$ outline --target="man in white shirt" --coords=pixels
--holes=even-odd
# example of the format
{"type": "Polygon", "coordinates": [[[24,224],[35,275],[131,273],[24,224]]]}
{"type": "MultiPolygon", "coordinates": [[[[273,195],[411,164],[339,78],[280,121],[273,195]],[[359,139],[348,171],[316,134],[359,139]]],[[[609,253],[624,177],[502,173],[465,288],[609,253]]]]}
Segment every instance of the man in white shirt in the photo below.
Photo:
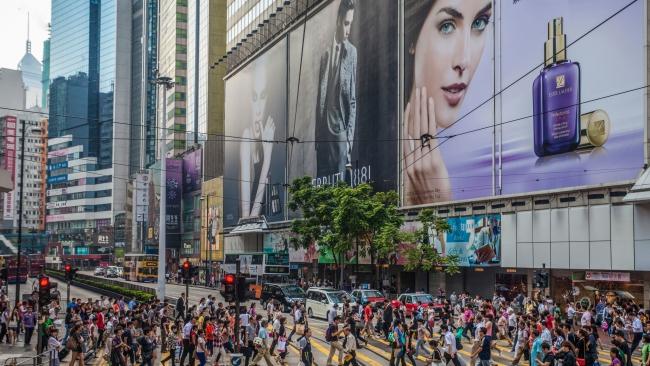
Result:
{"type": "Polygon", "coordinates": [[[198,318],[194,317],[183,326],[183,341],[182,339],[183,346],[183,350],[181,356],[180,364],[184,365],[185,358],[189,355],[189,361],[190,365],[193,365],[194,357],[194,346],[191,340],[191,332],[194,325],[195,325],[198,318]]]}
{"type": "Polygon", "coordinates": [[[456,338],[447,325],[443,324],[441,327],[441,331],[444,332],[445,351],[444,354],[445,361],[445,365],[449,363],[449,360],[453,362],[454,366],[461,366],[457,355],[456,342],[456,338]]]}
{"type": "Polygon", "coordinates": [[[567,310],[567,324],[573,327],[574,323],[574,320],[576,312],[575,308],[572,302],[571,301],[568,305],[567,310]]]}
{"type": "Polygon", "coordinates": [[[640,313],[635,315],[633,320],[632,323],[633,340],[631,346],[631,353],[635,353],[634,352],[640,343],[641,340],[643,336],[643,325],[639,314],[643,313],[641,311],[640,313]]]}

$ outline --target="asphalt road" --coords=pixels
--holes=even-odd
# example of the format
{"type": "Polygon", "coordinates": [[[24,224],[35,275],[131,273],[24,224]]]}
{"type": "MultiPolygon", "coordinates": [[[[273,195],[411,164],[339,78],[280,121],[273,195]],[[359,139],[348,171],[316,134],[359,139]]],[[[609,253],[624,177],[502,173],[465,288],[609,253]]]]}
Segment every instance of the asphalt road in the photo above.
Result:
{"type": "MultiPolygon", "coordinates": [[[[362,344],[362,349],[357,352],[357,359],[361,365],[372,366],[388,365],[391,355],[391,350],[388,342],[384,338],[378,338],[370,339],[367,346],[362,344]]],[[[316,364],[320,366],[326,365],[327,358],[329,353],[329,343],[325,341],[325,332],[327,328],[327,321],[320,319],[309,319],[309,327],[313,330],[312,347],[316,364]]],[[[498,366],[511,366],[514,356],[506,341],[498,341],[497,350],[492,351],[493,365],[498,366]]],[[[201,287],[189,286],[189,293],[190,305],[196,304],[202,297],[206,297],[211,294],[217,297],[217,301],[223,301],[217,290],[201,287]]],[[[166,296],[177,298],[185,291],[185,285],[166,284],[166,296]]],[[[296,365],[299,361],[299,350],[291,343],[286,360],[289,365],[296,365]]],[[[465,365],[469,364],[471,345],[463,340],[464,348],[459,353],[461,364],[465,365]]],[[[610,364],[609,353],[607,346],[599,352],[600,364],[610,364]]],[[[418,366],[427,365],[425,358],[421,356],[416,359],[418,366]]],[[[153,283],[140,284],[144,286],[156,288],[157,284],[153,283]]],[[[640,358],[636,356],[632,358],[634,364],[640,363],[640,358]]],[[[92,276],[93,272],[81,272],[92,276]]],[[[338,364],[337,359],[334,357],[334,364],[338,364]]],[[[130,282],[122,279],[115,279],[121,281],[130,282]]],[[[298,336],[294,336],[294,341],[298,339],[298,336]]],[[[528,364],[522,360],[521,364],[528,364]]],[[[265,314],[265,310],[260,312],[265,314]]]]}

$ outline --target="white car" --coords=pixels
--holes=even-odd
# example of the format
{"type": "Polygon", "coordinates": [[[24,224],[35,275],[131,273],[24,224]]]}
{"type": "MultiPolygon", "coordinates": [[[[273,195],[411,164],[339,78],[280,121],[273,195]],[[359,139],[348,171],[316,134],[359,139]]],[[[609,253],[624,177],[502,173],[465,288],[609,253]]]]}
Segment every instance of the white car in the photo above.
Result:
{"type": "Polygon", "coordinates": [[[334,311],[334,304],[338,305],[337,316],[342,314],[343,303],[347,300],[349,301],[351,307],[356,305],[354,298],[344,291],[331,288],[324,288],[312,287],[307,290],[305,304],[307,315],[309,318],[316,317],[326,319],[329,311],[334,311]]]}

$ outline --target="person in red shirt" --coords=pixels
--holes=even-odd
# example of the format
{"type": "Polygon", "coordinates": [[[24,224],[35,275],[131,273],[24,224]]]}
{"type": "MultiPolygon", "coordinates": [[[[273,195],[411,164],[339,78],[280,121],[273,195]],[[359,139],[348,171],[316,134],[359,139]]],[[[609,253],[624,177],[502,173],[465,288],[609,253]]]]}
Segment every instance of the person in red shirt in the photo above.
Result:
{"type": "Polygon", "coordinates": [[[372,325],[373,315],[373,311],[372,307],[370,303],[367,303],[363,310],[364,324],[364,329],[367,337],[374,336],[373,326],[372,325]]]}
{"type": "Polygon", "coordinates": [[[206,346],[208,351],[209,357],[212,357],[214,348],[215,333],[215,329],[214,324],[212,320],[209,316],[206,320],[205,334],[206,336],[206,346]]]}
{"type": "Polygon", "coordinates": [[[103,337],[105,330],[105,320],[102,311],[96,311],[95,314],[95,324],[97,328],[98,333],[98,337],[97,348],[101,347],[104,343],[104,337],[103,337]]]}

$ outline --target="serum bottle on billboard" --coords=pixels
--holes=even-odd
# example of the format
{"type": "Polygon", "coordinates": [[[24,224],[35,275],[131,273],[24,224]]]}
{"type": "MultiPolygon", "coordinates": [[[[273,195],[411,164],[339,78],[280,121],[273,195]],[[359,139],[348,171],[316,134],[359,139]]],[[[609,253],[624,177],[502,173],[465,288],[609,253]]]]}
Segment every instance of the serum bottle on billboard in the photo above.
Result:
{"type": "Polygon", "coordinates": [[[573,151],[579,146],[580,138],[580,65],[567,59],[566,44],[566,36],[563,31],[563,17],[553,19],[548,24],[548,38],[546,42],[544,55],[545,59],[544,67],[535,80],[533,86],[533,96],[534,152],[539,157],[573,151]]]}

